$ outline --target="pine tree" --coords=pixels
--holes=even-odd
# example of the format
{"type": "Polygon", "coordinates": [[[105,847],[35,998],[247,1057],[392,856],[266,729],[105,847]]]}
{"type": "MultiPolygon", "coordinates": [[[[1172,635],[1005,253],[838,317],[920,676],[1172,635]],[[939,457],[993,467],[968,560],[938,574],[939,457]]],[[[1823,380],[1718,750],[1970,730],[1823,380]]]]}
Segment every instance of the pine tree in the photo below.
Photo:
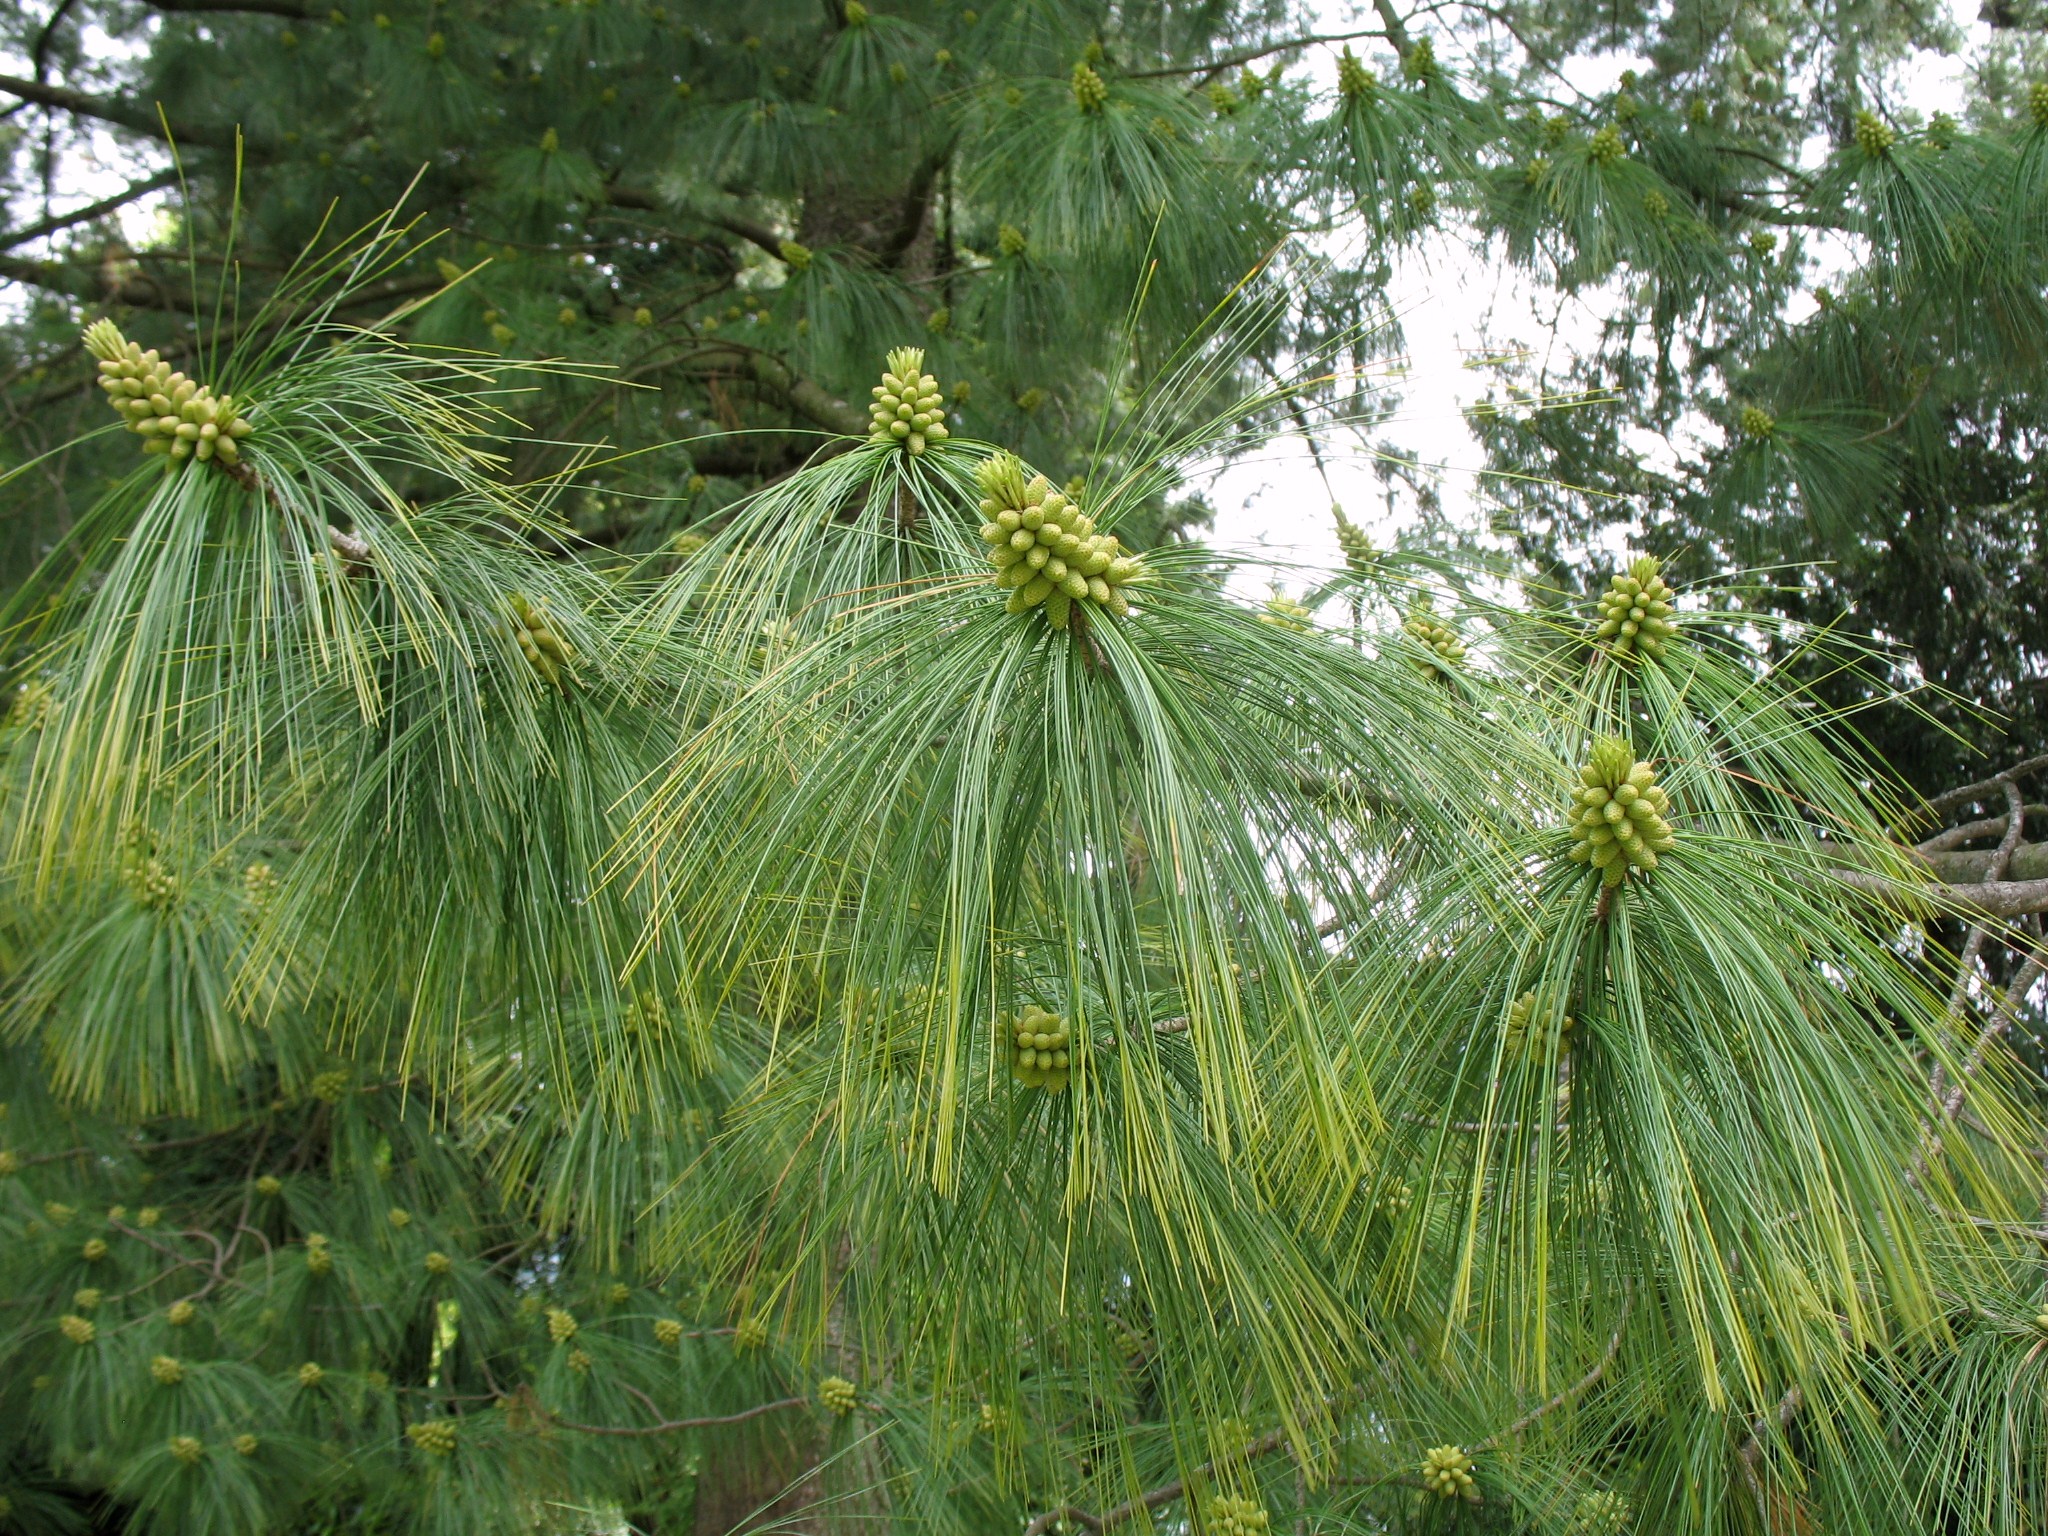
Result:
{"type": "MultiPolygon", "coordinates": [[[[1914,806],[1795,668],[1761,667],[1759,645],[1797,645],[1887,700],[1881,654],[1803,634],[1639,553],[1577,600],[1509,601],[1456,560],[1380,557],[1352,531],[1345,567],[1302,598],[1245,606],[1174,500],[1194,467],[1299,424],[1332,431],[1357,402],[1279,365],[1358,341],[1349,275],[1259,260],[1280,232],[1246,159],[1398,243],[1445,217],[1516,209],[1576,282],[1657,253],[1682,209],[1693,257],[1740,222],[1654,153],[1702,125],[1648,104],[1562,129],[1501,112],[1503,86],[1392,18],[1327,101],[1263,73],[1270,18],[948,4],[702,18],[614,4],[170,17],[138,61],[190,156],[195,256],[87,278],[61,260],[18,273],[74,300],[206,294],[190,328],[144,303],[30,315],[35,428],[84,384],[102,430],[12,477],[57,476],[86,506],[9,601],[0,1074],[0,1522],[59,1531],[101,1518],[143,1531],[677,1529],[886,1520],[952,1530],[1328,1525],[1596,1532],[2031,1530],[2044,1474],[2037,1108],[2005,1039],[2039,967],[1999,995],[1969,982],[2033,902],[2016,773],[1914,806]],[[383,213],[419,158],[427,225],[383,213]],[[1545,148],[1538,175],[1492,163],[1504,132],[1545,148]],[[1992,812],[1906,847],[1917,816],[1992,812]],[[226,173],[239,121],[250,153],[240,201],[226,173]],[[1940,917],[1967,934],[1949,960],[1923,934],[1940,917]]],[[[14,81],[53,110],[154,131],[131,99],[14,81]]],[[[1800,413],[1759,397],[1748,443],[1797,443],[1800,413]]]]}

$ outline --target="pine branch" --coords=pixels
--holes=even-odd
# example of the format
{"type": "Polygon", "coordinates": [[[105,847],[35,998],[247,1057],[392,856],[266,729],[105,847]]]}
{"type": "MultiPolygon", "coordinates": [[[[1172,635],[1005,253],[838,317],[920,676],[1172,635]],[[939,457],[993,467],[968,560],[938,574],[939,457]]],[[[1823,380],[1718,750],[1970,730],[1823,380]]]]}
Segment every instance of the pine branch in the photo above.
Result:
{"type": "Polygon", "coordinates": [[[0,256],[0,279],[63,294],[86,303],[116,305],[137,308],[176,310],[182,307],[152,279],[139,274],[122,279],[118,284],[108,285],[97,268],[52,260],[37,260],[0,256]]]}
{"type": "Polygon", "coordinates": [[[1602,1356],[1588,1372],[1577,1381],[1523,1416],[1470,1448],[1470,1454],[1475,1456],[1498,1448],[1501,1444],[1518,1437],[1542,1418],[1580,1399],[1603,1379],[1618,1355],[1632,1306],[1633,1292],[1624,1294],[1620,1318],[1602,1356]]]}
{"type": "Polygon", "coordinates": [[[1999,882],[1994,884],[1966,885],[1932,883],[1920,886],[1908,885],[1886,876],[1851,870],[1836,870],[1832,878],[1848,887],[1907,909],[1938,910],[1944,914],[1970,920],[2004,920],[2032,913],[2048,912],[2048,878],[1999,882]]]}
{"type": "Polygon", "coordinates": [[[807,1396],[793,1396],[760,1404],[733,1414],[708,1416],[664,1421],[650,1426],[636,1427],[601,1426],[584,1424],[549,1415],[549,1420],[558,1427],[578,1432],[603,1436],[643,1436],[740,1423],[773,1412],[807,1405],[810,1400],[807,1396]]]}
{"type": "Polygon", "coordinates": [[[687,201],[665,201],[652,190],[628,185],[611,184],[605,187],[605,199],[611,206],[641,211],[680,213],[697,221],[725,231],[748,241],[769,254],[780,258],[784,238],[775,231],[735,211],[706,208],[687,201]]]}
{"type": "Polygon", "coordinates": [[[238,130],[185,123],[171,124],[167,133],[165,121],[153,105],[116,98],[101,97],[17,77],[0,75],[0,92],[30,103],[118,126],[162,142],[233,151],[238,140],[238,130]]]}
{"type": "MultiPolygon", "coordinates": [[[[1122,77],[1133,79],[1171,78],[1215,74],[1279,54],[1319,45],[1330,45],[1366,38],[1379,38],[1390,41],[1396,41],[1396,33],[1387,26],[1330,34],[1307,34],[1274,42],[1233,54],[1222,56],[1201,64],[1124,72],[1122,77]]],[[[1390,26],[1397,28],[1401,25],[1396,18],[1390,26]]]]}
{"type": "Polygon", "coordinates": [[[179,175],[175,167],[165,169],[132,185],[120,192],[66,214],[54,216],[16,231],[0,234],[0,249],[10,248],[43,238],[75,225],[91,222],[152,192],[175,183],[179,175]]]}
{"type": "Polygon", "coordinates": [[[867,417],[813,382],[794,373],[784,362],[767,353],[736,343],[706,343],[704,354],[729,357],[738,364],[771,399],[824,429],[842,436],[865,437],[868,426],[867,417]]]}
{"type": "Polygon", "coordinates": [[[163,12],[208,14],[229,13],[249,13],[271,15],[298,20],[312,20],[318,13],[298,0],[146,0],[152,8],[163,12]]]}

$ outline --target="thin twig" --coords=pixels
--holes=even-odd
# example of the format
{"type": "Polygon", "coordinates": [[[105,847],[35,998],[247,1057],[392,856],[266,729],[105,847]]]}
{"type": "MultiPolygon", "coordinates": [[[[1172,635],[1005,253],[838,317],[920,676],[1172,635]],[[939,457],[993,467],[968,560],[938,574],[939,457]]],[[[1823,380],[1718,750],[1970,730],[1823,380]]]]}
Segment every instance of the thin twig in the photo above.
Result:
{"type": "Polygon", "coordinates": [[[807,1405],[809,1397],[794,1396],[760,1404],[733,1414],[670,1420],[642,1427],[594,1426],[571,1421],[550,1415],[550,1421],[559,1427],[578,1432],[609,1436],[642,1436],[739,1423],[771,1412],[807,1405]]]}

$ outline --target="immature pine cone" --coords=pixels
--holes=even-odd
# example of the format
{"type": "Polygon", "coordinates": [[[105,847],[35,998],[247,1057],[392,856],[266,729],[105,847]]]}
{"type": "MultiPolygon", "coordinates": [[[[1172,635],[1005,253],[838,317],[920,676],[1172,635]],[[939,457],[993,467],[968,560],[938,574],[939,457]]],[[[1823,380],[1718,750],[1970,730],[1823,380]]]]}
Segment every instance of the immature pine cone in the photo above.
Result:
{"type": "Polygon", "coordinates": [[[1075,64],[1071,78],[1071,90],[1078,107],[1083,114],[1095,114],[1101,111],[1108,98],[1108,89],[1100,74],[1085,60],[1075,64]]]}
{"type": "Polygon", "coordinates": [[[1854,119],[1854,138],[1858,147],[1868,158],[1875,159],[1886,155],[1897,138],[1894,130],[1873,112],[1860,109],[1854,119]]]}
{"type": "Polygon", "coordinates": [[[1261,1504],[1251,1499],[1222,1496],[1211,1501],[1205,1523],[1209,1536],[1264,1536],[1269,1528],[1269,1514],[1261,1504]]]}
{"type": "Polygon", "coordinates": [[[174,1458],[185,1465],[196,1465],[204,1459],[204,1443],[194,1437],[186,1435],[173,1436],[169,1443],[169,1450],[174,1458]]]}
{"type": "Polygon", "coordinates": [[[1021,1016],[1012,1024],[1005,1025],[1014,1038],[1012,1069],[1017,1080],[1029,1087],[1042,1087],[1056,1093],[1067,1087],[1070,1073],[1070,1030],[1063,1017],[1047,1012],[1034,1003],[1026,1005],[1021,1016]]]}
{"type": "MultiPolygon", "coordinates": [[[[1504,1054],[1511,1062],[1529,1056],[1541,1056],[1544,1042],[1550,1032],[1551,1018],[1550,1009],[1539,1005],[1534,990],[1524,993],[1511,1004],[1504,1022],[1504,1054]]],[[[1559,1055],[1568,1050],[1574,1019],[1566,1014],[1557,1025],[1559,1055]]]]}
{"type": "Polygon", "coordinates": [[[1131,611],[1122,588],[1142,577],[1145,568],[1139,557],[1123,552],[1114,535],[1096,533],[1094,522],[1041,474],[1026,483],[1021,462],[1012,454],[997,453],[977,467],[977,478],[985,495],[979,509],[990,519],[980,530],[997,572],[996,585],[1010,591],[1006,609],[1017,614],[1042,604],[1054,629],[1067,629],[1074,602],[1088,602],[1123,617],[1131,611]]]}
{"type": "Polygon", "coordinates": [[[1595,634],[1616,657],[1627,659],[1636,654],[1660,658],[1677,627],[1671,620],[1674,593],[1661,576],[1659,560],[1647,554],[1633,562],[1627,572],[1614,576],[1606,593],[1599,599],[1600,617],[1595,634]]]}
{"type": "Polygon", "coordinates": [[[1776,425],[1775,419],[1766,411],[1754,405],[1747,405],[1742,408],[1739,419],[1739,428],[1743,436],[1756,440],[1766,440],[1774,436],[1776,425]]]}
{"type": "Polygon", "coordinates": [[[1435,654],[1434,662],[1422,662],[1423,670],[1437,681],[1448,681],[1466,653],[1466,649],[1456,630],[1442,622],[1434,612],[1432,599],[1424,595],[1416,604],[1403,624],[1404,632],[1435,654]]]}
{"type": "Polygon", "coordinates": [[[232,466],[239,458],[239,441],[254,430],[229,396],[214,397],[210,390],[170,367],[154,349],[146,351],[126,339],[112,321],[103,319],[86,328],[83,345],[98,361],[100,383],[114,408],[127,420],[130,430],[144,438],[144,452],[169,455],[174,461],[190,458],[232,466]]]}
{"type": "Polygon", "coordinates": [[[1340,55],[1338,62],[1338,88],[1341,97],[1347,100],[1370,99],[1374,90],[1374,81],[1372,76],[1347,44],[1340,55]]]}
{"type": "Polygon", "coordinates": [[[159,1355],[152,1358],[150,1365],[151,1376],[157,1383],[168,1386],[181,1384],[184,1377],[184,1368],[179,1360],[171,1356],[159,1355]]]}
{"type": "Polygon", "coordinates": [[[563,676],[571,663],[572,651],[550,625],[544,606],[516,593],[508,598],[509,621],[516,643],[536,674],[550,685],[560,689],[564,687],[563,676]]]}
{"type": "Polygon", "coordinates": [[[843,1417],[852,1413],[858,1405],[858,1390],[852,1382],[835,1375],[826,1377],[819,1383],[818,1392],[821,1403],[836,1415],[843,1417]]]}
{"type": "Polygon", "coordinates": [[[1444,1499],[1461,1497],[1477,1502],[1477,1489],[1471,1470],[1474,1464],[1473,1458],[1459,1446],[1445,1445],[1428,1449],[1419,1470],[1426,1488],[1444,1499]]]}
{"type": "Polygon", "coordinates": [[[561,1308],[548,1308],[546,1312],[548,1333],[553,1343],[560,1345],[575,1337],[578,1331],[578,1322],[570,1312],[561,1308]]]}
{"type": "Polygon", "coordinates": [[[1624,156],[1625,146],[1619,130],[1611,124],[1602,127],[1593,134],[1589,143],[1589,154],[1595,164],[1608,165],[1624,156]]]}
{"type": "Polygon", "coordinates": [[[1621,738],[1608,737],[1595,742],[1575,793],[1570,825],[1575,841],[1570,855],[1574,861],[1589,862],[1601,870],[1605,886],[1619,886],[1632,870],[1655,870],[1659,855],[1676,846],[1676,839],[1666,818],[1669,801],[1649,764],[1636,761],[1632,748],[1621,738]]]}
{"type": "Polygon", "coordinates": [[[415,1446],[428,1455],[446,1458],[454,1452],[457,1440],[457,1427],[451,1420],[438,1419],[415,1423],[407,1427],[406,1434],[415,1446]]]}
{"type": "Polygon", "coordinates": [[[870,441],[899,441],[911,455],[921,455],[929,442],[942,441],[949,435],[944,423],[944,399],[933,376],[922,372],[924,355],[921,349],[904,347],[890,351],[882,383],[872,389],[870,441]]]}
{"type": "Polygon", "coordinates": [[[1620,1536],[1634,1514],[1629,1499],[1612,1489],[1582,1495],[1567,1530],[1567,1536],[1620,1536]]]}

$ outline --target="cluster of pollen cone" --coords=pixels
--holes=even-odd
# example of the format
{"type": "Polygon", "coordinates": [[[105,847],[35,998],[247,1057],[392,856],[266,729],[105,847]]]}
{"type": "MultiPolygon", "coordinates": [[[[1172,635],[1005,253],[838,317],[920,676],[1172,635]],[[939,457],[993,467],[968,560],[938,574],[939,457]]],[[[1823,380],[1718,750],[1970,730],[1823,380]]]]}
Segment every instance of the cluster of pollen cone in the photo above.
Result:
{"type": "Polygon", "coordinates": [[[1096,532],[1094,521],[1041,474],[1026,481],[1021,462],[1014,455],[998,452],[976,469],[983,495],[979,508],[989,520],[980,530],[997,572],[997,585],[1010,591],[1007,610],[1017,614],[1042,604],[1055,629],[1067,629],[1076,603],[1090,603],[1119,615],[1129,614],[1129,604],[1121,588],[1141,577],[1144,567],[1137,556],[1123,552],[1115,536],[1096,532]]]}
{"type": "Polygon", "coordinates": [[[131,431],[144,438],[144,452],[234,465],[239,457],[238,441],[253,430],[231,396],[214,396],[209,388],[176,371],[152,349],[146,351],[126,338],[110,320],[101,319],[84,331],[84,346],[98,361],[100,385],[131,431]]]}

